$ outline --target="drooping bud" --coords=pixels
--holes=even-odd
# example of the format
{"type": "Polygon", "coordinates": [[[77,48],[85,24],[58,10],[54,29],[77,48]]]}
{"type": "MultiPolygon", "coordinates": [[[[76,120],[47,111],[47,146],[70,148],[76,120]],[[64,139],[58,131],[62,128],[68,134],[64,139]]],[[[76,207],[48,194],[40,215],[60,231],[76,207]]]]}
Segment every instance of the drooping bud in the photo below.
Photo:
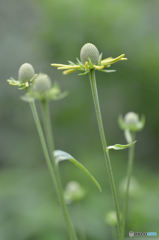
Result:
{"type": "Polygon", "coordinates": [[[33,77],[35,73],[34,69],[32,65],[28,63],[25,63],[21,65],[19,69],[18,76],[19,81],[23,82],[23,83],[25,82],[29,82],[33,77]]]}
{"type": "Polygon", "coordinates": [[[86,45],[85,43],[81,49],[80,54],[80,58],[82,63],[85,64],[85,62],[89,61],[89,58],[93,64],[98,64],[99,58],[100,55],[98,50],[94,44],[90,43],[86,43],[86,45]]]}
{"type": "Polygon", "coordinates": [[[46,92],[46,91],[51,89],[51,81],[49,77],[48,76],[48,75],[40,73],[36,78],[34,82],[32,90],[36,92],[37,92],[41,93],[46,92]]]}

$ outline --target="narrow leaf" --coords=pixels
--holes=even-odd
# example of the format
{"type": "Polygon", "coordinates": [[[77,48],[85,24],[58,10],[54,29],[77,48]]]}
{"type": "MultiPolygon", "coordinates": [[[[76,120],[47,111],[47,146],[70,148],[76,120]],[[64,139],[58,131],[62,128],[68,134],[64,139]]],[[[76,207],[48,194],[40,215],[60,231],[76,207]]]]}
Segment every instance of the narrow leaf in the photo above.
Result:
{"type": "Polygon", "coordinates": [[[99,190],[100,192],[102,191],[101,187],[99,183],[92,174],[88,171],[86,167],[74,158],[74,157],[67,153],[63,151],[59,150],[55,150],[54,152],[54,156],[55,158],[56,164],[60,164],[58,163],[62,161],[67,161],[65,160],[69,161],[77,167],[84,171],[87,175],[93,182],[99,190]]]}
{"type": "Polygon", "coordinates": [[[74,62],[70,61],[68,61],[70,65],[76,65],[74,62]]]}
{"type": "Polygon", "coordinates": [[[83,65],[81,61],[77,58],[76,57],[77,62],[79,65],[83,65]]]}
{"type": "Polygon", "coordinates": [[[101,53],[99,57],[98,63],[101,65],[102,57],[103,54],[101,53]]]}
{"type": "Polygon", "coordinates": [[[130,147],[137,142],[135,141],[134,141],[130,143],[125,145],[118,144],[112,145],[114,146],[109,146],[107,147],[107,151],[111,150],[109,149],[118,150],[123,150],[130,147]]]}

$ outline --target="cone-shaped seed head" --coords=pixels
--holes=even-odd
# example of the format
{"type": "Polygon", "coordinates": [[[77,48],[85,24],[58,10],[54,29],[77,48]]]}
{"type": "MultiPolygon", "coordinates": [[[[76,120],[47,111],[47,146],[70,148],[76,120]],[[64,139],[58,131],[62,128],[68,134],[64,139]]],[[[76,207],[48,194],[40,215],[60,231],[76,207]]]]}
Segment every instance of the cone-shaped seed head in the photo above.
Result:
{"type": "Polygon", "coordinates": [[[33,77],[35,73],[34,69],[32,65],[28,63],[25,63],[21,65],[19,69],[18,75],[18,79],[23,82],[27,82],[31,80],[33,77]]]}
{"type": "Polygon", "coordinates": [[[50,89],[51,87],[51,81],[49,77],[45,74],[39,74],[35,80],[33,86],[33,91],[40,92],[44,92],[50,89]]]}
{"type": "Polygon", "coordinates": [[[89,61],[89,57],[90,58],[93,64],[98,64],[99,58],[99,52],[95,45],[94,45],[90,43],[86,43],[81,49],[80,53],[80,57],[81,61],[83,64],[87,61],[89,61]]]}
{"type": "Polygon", "coordinates": [[[139,118],[137,114],[133,112],[130,112],[126,114],[124,119],[126,124],[133,125],[138,124],[139,120],[139,118]]]}

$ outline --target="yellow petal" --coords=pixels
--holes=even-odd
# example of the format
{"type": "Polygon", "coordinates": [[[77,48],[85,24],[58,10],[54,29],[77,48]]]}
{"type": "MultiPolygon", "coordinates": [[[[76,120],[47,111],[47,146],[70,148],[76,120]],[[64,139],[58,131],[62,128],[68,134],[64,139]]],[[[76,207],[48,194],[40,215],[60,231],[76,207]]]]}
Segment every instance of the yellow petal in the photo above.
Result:
{"type": "Polygon", "coordinates": [[[102,70],[104,67],[104,65],[101,66],[93,65],[96,70],[102,70]]]}
{"type": "Polygon", "coordinates": [[[60,67],[57,68],[60,69],[77,69],[75,70],[80,69],[80,66],[79,65],[64,65],[60,67]]]}
{"type": "Polygon", "coordinates": [[[89,66],[88,61],[86,61],[85,64],[85,69],[88,70],[89,66]]]}
{"type": "Polygon", "coordinates": [[[67,70],[62,73],[65,75],[66,75],[76,71],[76,69],[69,69],[71,70],[67,70]]]}
{"type": "Polygon", "coordinates": [[[64,64],[53,64],[55,63],[52,64],[50,65],[56,67],[65,66],[64,64]]]}
{"type": "Polygon", "coordinates": [[[102,65],[107,66],[105,65],[110,65],[118,61],[122,60],[126,60],[128,59],[124,58],[125,54],[121,54],[121,55],[115,58],[107,58],[102,60],[101,63],[102,65]]]}

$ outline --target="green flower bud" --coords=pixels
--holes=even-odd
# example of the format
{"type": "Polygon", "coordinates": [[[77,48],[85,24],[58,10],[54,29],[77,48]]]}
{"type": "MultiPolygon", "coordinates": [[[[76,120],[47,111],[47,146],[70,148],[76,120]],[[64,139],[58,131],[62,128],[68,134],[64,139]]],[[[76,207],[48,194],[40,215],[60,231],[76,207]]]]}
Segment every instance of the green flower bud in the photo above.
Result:
{"type": "Polygon", "coordinates": [[[83,199],[85,195],[85,191],[84,190],[78,182],[72,181],[68,183],[65,190],[64,195],[65,200],[67,204],[71,204],[70,203],[79,201],[83,199]]]}
{"type": "Polygon", "coordinates": [[[32,90],[36,92],[38,92],[42,93],[47,91],[51,89],[51,81],[49,77],[48,76],[48,75],[40,73],[36,78],[34,82],[32,90]]]}
{"type": "Polygon", "coordinates": [[[98,50],[95,45],[94,45],[90,43],[86,43],[81,49],[80,53],[80,57],[81,61],[83,64],[87,61],[89,61],[90,58],[93,64],[98,64],[99,58],[100,55],[98,50]]]}
{"type": "Polygon", "coordinates": [[[145,124],[145,117],[142,115],[140,119],[139,118],[138,114],[137,114],[133,112],[130,112],[126,114],[124,118],[120,115],[118,120],[120,128],[123,130],[128,130],[132,132],[134,132],[142,130],[145,124]]]}
{"type": "Polygon", "coordinates": [[[117,224],[117,219],[116,212],[115,211],[111,211],[107,213],[105,217],[105,219],[106,223],[110,225],[111,226],[116,226],[117,224]]]}
{"type": "Polygon", "coordinates": [[[28,82],[32,79],[35,73],[34,69],[32,65],[28,63],[25,63],[21,65],[19,69],[18,76],[19,81],[24,82],[22,83],[28,82]]]}
{"type": "Polygon", "coordinates": [[[126,124],[130,126],[132,126],[133,124],[133,126],[138,124],[139,122],[139,118],[137,114],[133,112],[130,112],[126,114],[124,118],[126,124]]]}

